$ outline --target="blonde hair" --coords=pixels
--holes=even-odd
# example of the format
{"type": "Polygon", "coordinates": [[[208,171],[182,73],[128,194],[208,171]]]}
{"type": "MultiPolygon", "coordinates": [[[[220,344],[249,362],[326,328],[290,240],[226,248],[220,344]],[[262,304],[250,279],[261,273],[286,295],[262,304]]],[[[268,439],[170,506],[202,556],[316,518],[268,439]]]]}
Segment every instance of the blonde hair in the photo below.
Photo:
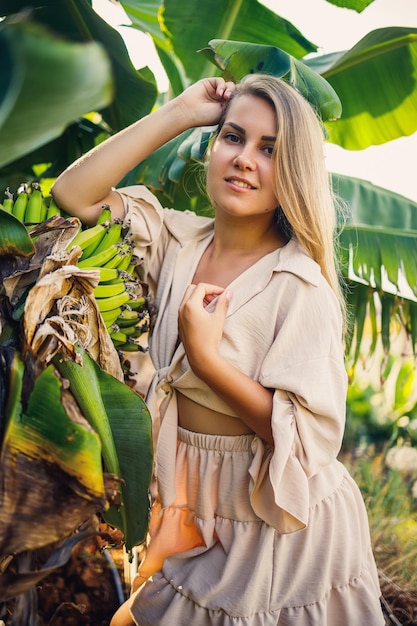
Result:
{"type": "MultiPolygon", "coordinates": [[[[326,170],[323,147],[324,137],[320,119],[308,101],[293,87],[281,79],[274,76],[259,74],[250,74],[243,78],[238,84],[230,102],[243,95],[260,97],[271,104],[276,113],[277,136],[274,148],[273,160],[275,167],[273,184],[275,195],[279,199],[278,216],[278,227],[281,210],[284,224],[283,231],[294,235],[303,247],[320,266],[322,273],[334,291],[340,303],[343,314],[347,315],[336,254],[337,199],[332,190],[330,175],[326,170]]],[[[220,131],[227,113],[227,106],[219,123],[217,133],[220,131]]]]}

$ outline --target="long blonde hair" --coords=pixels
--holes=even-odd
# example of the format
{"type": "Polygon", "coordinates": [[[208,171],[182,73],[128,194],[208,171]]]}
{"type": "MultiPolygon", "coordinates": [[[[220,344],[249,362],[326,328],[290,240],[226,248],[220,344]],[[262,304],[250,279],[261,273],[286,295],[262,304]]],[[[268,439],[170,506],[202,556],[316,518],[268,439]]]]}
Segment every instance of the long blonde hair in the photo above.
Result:
{"type": "MultiPolygon", "coordinates": [[[[338,297],[344,316],[346,309],[338,267],[336,249],[337,240],[336,231],[337,222],[336,215],[338,201],[332,190],[330,175],[326,170],[323,146],[324,137],[320,119],[308,101],[293,87],[280,78],[262,74],[250,74],[243,78],[238,84],[230,102],[244,94],[259,97],[269,102],[275,111],[276,116],[277,132],[273,158],[275,169],[273,184],[275,194],[279,201],[278,213],[282,211],[283,217],[290,231],[310,255],[320,266],[322,273],[338,297]]],[[[220,131],[227,113],[228,106],[224,112],[216,133],[220,131]]]]}

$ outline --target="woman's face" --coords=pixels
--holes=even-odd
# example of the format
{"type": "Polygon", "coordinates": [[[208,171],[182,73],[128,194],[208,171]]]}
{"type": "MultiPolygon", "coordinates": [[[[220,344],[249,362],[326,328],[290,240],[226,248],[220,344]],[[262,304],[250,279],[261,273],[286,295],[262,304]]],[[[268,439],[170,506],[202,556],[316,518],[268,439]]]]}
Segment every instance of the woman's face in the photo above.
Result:
{"type": "Polygon", "coordinates": [[[279,203],[273,190],[273,163],[272,156],[276,133],[276,119],[274,110],[271,104],[265,100],[255,96],[243,95],[235,98],[231,103],[222,128],[213,146],[207,171],[207,186],[210,197],[216,212],[221,211],[234,216],[250,216],[273,213],[279,203]]]}

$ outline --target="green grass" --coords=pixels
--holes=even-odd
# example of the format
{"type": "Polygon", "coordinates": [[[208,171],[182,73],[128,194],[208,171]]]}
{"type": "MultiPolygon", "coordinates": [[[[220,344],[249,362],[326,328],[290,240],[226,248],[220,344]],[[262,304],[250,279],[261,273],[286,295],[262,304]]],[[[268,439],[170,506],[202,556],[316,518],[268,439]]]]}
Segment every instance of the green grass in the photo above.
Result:
{"type": "Polygon", "coordinates": [[[416,625],[417,612],[417,507],[411,491],[417,476],[405,475],[386,466],[383,454],[374,455],[368,454],[357,458],[347,455],[342,459],[360,487],[367,509],[372,543],[379,574],[382,593],[398,622],[387,620],[387,624],[399,624],[406,626],[416,625]]]}

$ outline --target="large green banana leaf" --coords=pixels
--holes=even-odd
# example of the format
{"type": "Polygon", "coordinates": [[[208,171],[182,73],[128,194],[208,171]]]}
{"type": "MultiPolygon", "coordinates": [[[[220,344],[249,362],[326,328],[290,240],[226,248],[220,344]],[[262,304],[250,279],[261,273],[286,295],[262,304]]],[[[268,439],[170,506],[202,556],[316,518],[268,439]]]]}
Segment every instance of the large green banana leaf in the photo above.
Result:
{"type": "Polygon", "coordinates": [[[312,105],[319,114],[323,121],[337,119],[341,114],[342,109],[340,99],[329,83],[316,72],[311,70],[307,65],[277,47],[215,39],[209,42],[209,47],[200,51],[221,69],[225,78],[237,82],[244,76],[251,73],[260,72],[280,77],[295,87],[312,105]]]}
{"type": "Polygon", "coordinates": [[[372,339],[367,350],[371,355],[378,346],[377,340],[380,336],[385,353],[390,351],[392,341],[398,334],[400,328],[404,328],[409,336],[413,350],[417,353],[417,203],[398,194],[381,188],[366,181],[333,174],[333,185],[336,193],[349,202],[346,220],[340,235],[340,258],[343,271],[349,285],[347,296],[353,321],[347,341],[347,350],[355,364],[365,349],[362,341],[366,320],[370,321],[372,339]]]}
{"type": "Polygon", "coordinates": [[[417,131],[417,28],[392,27],[379,29],[369,33],[350,50],[304,60],[307,64],[328,80],[339,96],[343,104],[343,110],[341,118],[334,122],[326,122],[330,141],[347,149],[358,150],[369,146],[382,144],[402,136],[408,136],[417,131]]]}
{"type": "Polygon", "coordinates": [[[417,299],[417,203],[398,194],[381,188],[367,181],[333,174],[333,186],[336,193],[348,201],[349,205],[345,223],[340,237],[344,268],[350,268],[358,278],[379,290],[384,289],[388,280],[393,290],[401,297],[417,299]]]}
{"type": "MultiPolygon", "coordinates": [[[[153,74],[146,66],[142,71],[135,70],[121,35],[92,9],[91,0],[31,0],[30,5],[32,10],[33,20],[44,25],[54,34],[63,36],[68,40],[74,42],[96,42],[104,49],[110,62],[114,89],[114,98],[103,106],[96,105],[95,110],[99,110],[106,122],[112,130],[118,130],[135,121],[150,111],[156,99],[157,89],[153,74]]],[[[10,15],[27,9],[28,3],[24,0],[0,0],[0,15],[10,15]]],[[[74,91],[82,90],[74,82],[72,86],[74,91]]],[[[94,76],[94,68],[90,75],[90,81],[94,76]]]]}
{"type": "Polygon", "coordinates": [[[102,470],[100,439],[78,412],[51,366],[47,367],[37,378],[27,406],[23,407],[21,402],[24,368],[20,355],[16,350],[9,372],[5,433],[2,443],[0,460],[2,477],[0,495],[0,555],[5,556],[45,546],[64,538],[89,517],[106,506],[106,501],[102,470]]]}
{"type": "MultiPolygon", "coordinates": [[[[360,149],[392,140],[404,135],[409,135],[417,130],[416,29],[398,28],[386,28],[372,31],[350,50],[327,55],[310,55],[317,46],[297,37],[297,28],[267,9],[254,0],[229,2],[226,7],[220,0],[212,0],[203,4],[197,0],[181,4],[172,0],[146,2],[147,13],[141,12],[142,2],[138,0],[122,0],[122,4],[135,27],[151,34],[158,49],[164,45],[183,62],[185,74],[192,80],[214,73],[212,68],[198,58],[197,51],[205,47],[211,39],[226,39],[275,46],[298,59],[309,55],[302,61],[329,81],[342,101],[343,111],[341,119],[328,125],[331,141],[349,149],[360,149]],[[297,45],[289,46],[288,37],[293,38],[297,45]],[[221,5],[221,10],[216,10],[217,4],[221,5]],[[161,32],[156,31],[159,22],[161,32]],[[266,26],[263,19],[269,22],[266,26]]],[[[345,0],[334,4],[361,11],[370,3],[365,0],[345,0]]],[[[166,65],[167,74],[170,79],[172,70],[166,65]]]]}
{"type": "MultiPolygon", "coordinates": [[[[2,255],[15,255],[25,257],[29,257],[36,251],[32,240],[27,230],[20,220],[0,207],[0,220],[1,224],[0,237],[0,250],[2,255]]],[[[2,273],[0,268],[0,278],[2,273]]]]}
{"type": "Polygon", "coordinates": [[[68,43],[46,31],[42,26],[22,18],[0,23],[0,51],[3,61],[0,77],[1,84],[0,97],[0,166],[13,161],[61,134],[69,123],[77,117],[95,108],[102,108],[110,103],[113,96],[110,69],[110,65],[103,50],[96,43],[80,44],[68,43]]]}
{"type": "Polygon", "coordinates": [[[156,100],[157,90],[153,74],[145,67],[139,71],[134,68],[121,35],[97,14],[86,0],[33,0],[30,4],[32,11],[28,13],[25,0],[0,0],[0,16],[10,16],[2,22],[0,33],[0,52],[7,63],[3,63],[0,72],[0,144],[3,148],[0,171],[6,177],[3,188],[11,184],[10,178],[12,174],[20,175],[20,182],[34,177],[33,164],[50,164],[48,175],[54,177],[66,166],[114,130],[121,129],[149,112],[156,100]],[[99,111],[105,122],[105,127],[96,119],[82,119],[92,111],[99,111]],[[13,109],[13,128],[8,119],[7,130],[1,124],[9,108],[13,109]],[[39,40],[32,35],[34,28],[47,27],[39,40]],[[28,40],[28,48],[21,45],[28,40]]]}
{"type": "MultiPolygon", "coordinates": [[[[139,0],[122,1],[122,5],[135,27],[151,34],[158,50],[173,51],[182,64],[188,81],[194,81],[203,76],[214,74],[214,67],[207,63],[205,59],[196,55],[196,51],[205,47],[212,38],[229,39],[278,46],[298,59],[318,48],[306,39],[295,26],[255,0],[234,0],[226,3],[222,0],[207,0],[203,4],[198,0],[190,0],[184,3],[173,0],[146,3],[147,13],[143,9],[143,3],[139,0]],[[155,32],[156,19],[159,19],[160,32],[155,32]],[[158,10],[162,3],[163,11],[158,10]]],[[[160,56],[169,77],[171,73],[171,67],[165,65],[167,59],[165,55],[160,56]]]]}
{"type": "Polygon", "coordinates": [[[122,480],[121,487],[122,507],[112,506],[104,515],[108,522],[122,530],[127,551],[143,541],[147,531],[149,507],[149,488],[152,471],[151,419],[147,408],[141,397],[128,386],[105,372],[85,353],[83,357],[83,367],[72,361],[61,361],[55,360],[55,364],[62,375],[69,379],[70,387],[82,409],[84,415],[101,438],[106,469],[115,474],[122,480]]]}

